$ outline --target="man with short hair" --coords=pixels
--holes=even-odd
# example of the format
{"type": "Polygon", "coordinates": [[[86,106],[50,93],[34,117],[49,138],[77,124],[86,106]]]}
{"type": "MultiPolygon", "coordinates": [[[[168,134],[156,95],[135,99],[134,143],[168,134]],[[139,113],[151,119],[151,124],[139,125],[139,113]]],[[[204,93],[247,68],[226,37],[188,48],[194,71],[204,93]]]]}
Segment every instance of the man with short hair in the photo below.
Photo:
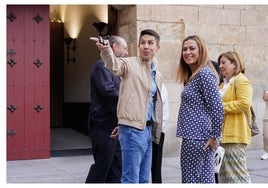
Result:
{"type": "MultiPolygon", "coordinates": [[[[150,172],[152,161],[152,143],[153,139],[158,145],[159,143],[162,129],[163,109],[161,92],[162,88],[162,76],[156,69],[156,61],[155,56],[160,47],[160,36],[153,30],[148,29],[141,31],[138,44],[139,52],[139,57],[115,58],[109,45],[104,45],[109,42],[105,40],[103,45],[99,42],[98,38],[92,37],[89,39],[95,41],[105,65],[116,75],[121,77],[121,81],[119,93],[119,98],[117,110],[117,114],[119,127],[118,133],[122,154],[122,174],[121,183],[149,183],[150,172]]],[[[114,137],[117,134],[115,130],[114,137]]]]}

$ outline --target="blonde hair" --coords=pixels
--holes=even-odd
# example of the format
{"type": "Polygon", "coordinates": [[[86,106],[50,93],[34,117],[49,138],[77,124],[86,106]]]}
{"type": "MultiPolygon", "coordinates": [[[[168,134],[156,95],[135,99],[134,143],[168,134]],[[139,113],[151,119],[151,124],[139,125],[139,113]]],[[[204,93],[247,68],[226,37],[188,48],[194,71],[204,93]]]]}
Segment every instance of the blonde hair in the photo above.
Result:
{"type": "Polygon", "coordinates": [[[200,36],[196,35],[192,35],[185,38],[182,43],[182,47],[181,51],[180,62],[177,69],[176,80],[176,81],[184,84],[185,86],[186,84],[186,83],[190,81],[194,78],[201,68],[202,68],[206,65],[208,65],[213,71],[219,83],[219,76],[209,58],[205,42],[200,36]],[[189,65],[184,61],[183,54],[183,46],[186,41],[189,41],[187,40],[192,40],[196,42],[198,46],[199,50],[199,55],[197,63],[197,69],[194,71],[196,72],[192,72],[189,65]]]}
{"type": "Polygon", "coordinates": [[[234,76],[238,75],[240,72],[244,74],[246,69],[245,65],[240,56],[238,53],[239,52],[233,51],[229,51],[222,53],[218,58],[218,62],[220,62],[220,60],[223,56],[227,58],[229,60],[235,65],[235,71],[234,76]]]}

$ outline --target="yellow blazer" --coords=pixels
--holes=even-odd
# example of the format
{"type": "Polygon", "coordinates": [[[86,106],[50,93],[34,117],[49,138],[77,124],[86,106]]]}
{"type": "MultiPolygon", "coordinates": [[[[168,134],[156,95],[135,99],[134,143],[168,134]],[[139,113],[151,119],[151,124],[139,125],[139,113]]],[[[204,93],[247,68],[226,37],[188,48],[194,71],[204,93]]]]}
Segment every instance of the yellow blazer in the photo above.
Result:
{"type": "MultiPolygon", "coordinates": [[[[251,119],[250,107],[252,104],[253,91],[252,86],[250,82],[244,75],[245,74],[240,73],[233,79],[231,81],[229,86],[222,97],[222,99],[224,110],[224,118],[222,130],[222,143],[240,143],[249,144],[251,141],[251,133],[244,111],[248,114],[249,119],[251,119]]],[[[223,87],[224,83],[219,86],[220,90],[223,87]]]]}

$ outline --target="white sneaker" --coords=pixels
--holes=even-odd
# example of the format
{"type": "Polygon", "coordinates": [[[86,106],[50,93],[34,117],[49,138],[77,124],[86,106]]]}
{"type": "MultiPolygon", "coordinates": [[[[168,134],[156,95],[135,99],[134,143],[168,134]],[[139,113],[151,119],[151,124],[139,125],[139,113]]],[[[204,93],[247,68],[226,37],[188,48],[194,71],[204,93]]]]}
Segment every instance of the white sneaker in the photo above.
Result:
{"type": "Polygon", "coordinates": [[[268,153],[266,153],[262,155],[261,158],[263,160],[264,160],[268,159],[268,153]]]}

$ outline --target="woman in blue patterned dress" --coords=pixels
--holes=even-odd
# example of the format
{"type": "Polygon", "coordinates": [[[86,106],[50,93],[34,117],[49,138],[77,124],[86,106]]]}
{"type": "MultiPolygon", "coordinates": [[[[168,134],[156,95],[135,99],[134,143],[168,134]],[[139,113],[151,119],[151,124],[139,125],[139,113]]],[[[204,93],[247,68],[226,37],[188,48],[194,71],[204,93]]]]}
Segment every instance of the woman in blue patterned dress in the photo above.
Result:
{"type": "Polygon", "coordinates": [[[183,40],[180,61],[177,72],[177,81],[183,84],[184,88],[181,94],[181,103],[178,115],[177,130],[177,137],[183,138],[181,147],[180,160],[182,176],[182,183],[215,183],[214,170],[213,163],[215,151],[219,143],[219,140],[221,136],[223,117],[223,107],[220,94],[219,95],[218,86],[219,80],[218,75],[209,58],[205,43],[199,36],[194,35],[187,37],[183,40]]]}

